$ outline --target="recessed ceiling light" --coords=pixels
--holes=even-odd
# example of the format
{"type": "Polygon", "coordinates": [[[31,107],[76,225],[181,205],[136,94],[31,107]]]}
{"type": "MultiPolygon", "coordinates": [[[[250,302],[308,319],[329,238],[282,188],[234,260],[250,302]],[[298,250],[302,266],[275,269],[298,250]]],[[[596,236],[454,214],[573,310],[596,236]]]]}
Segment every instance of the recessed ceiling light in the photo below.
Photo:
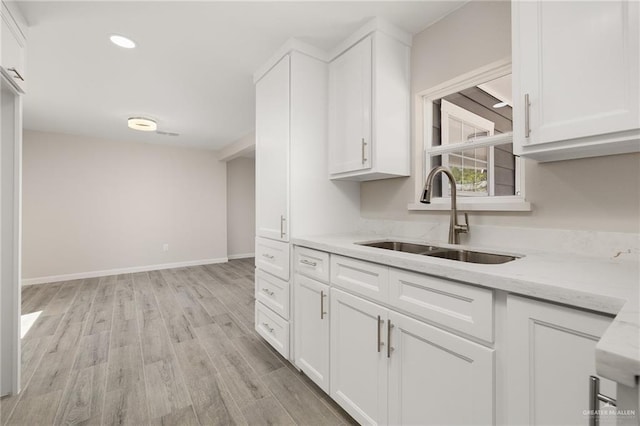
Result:
{"type": "Polygon", "coordinates": [[[495,104],[494,103],[493,108],[502,108],[508,105],[508,103],[506,102],[500,102],[495,104]]]}
{"type": "Polygon", "coordinates": [[[144,131],[157,131],[157,125],[156,121],[148,118],[140,117],[130,117],[128,120],[128,127],[135,130],[144,131]]]}
{"type": "Polygon", "coordinates": [[[120,35],[111,35],[110,38],[111,42],[123,48],[130,49],[132,49],[136,47],[136,46],[135,42],[128,38],[120,35]]]}

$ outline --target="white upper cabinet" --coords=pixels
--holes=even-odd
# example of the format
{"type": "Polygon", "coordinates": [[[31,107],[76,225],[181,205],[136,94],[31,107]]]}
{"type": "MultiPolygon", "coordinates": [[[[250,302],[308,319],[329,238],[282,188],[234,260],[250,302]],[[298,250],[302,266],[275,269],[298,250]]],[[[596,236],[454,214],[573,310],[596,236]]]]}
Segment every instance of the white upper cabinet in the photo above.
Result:
{"type": "Polygon", "coordinates": [[[335,174],[358,171],[371,168],[371,152],[372,48],[372,41],[370,36],[358,43],[336,59],[331,63],[329,76],[330,98],[329,114],[330,138],[330,173],[335,174]]]}
{"type": "Polygon", "coordinates": [[[286,55],[261,79],[256,84],[256,232],[257,236],[283,241],[289,241],[288,223],[289,201],[289,135],[290,127],[289,123],[290,111],[290,56],[286,55]]]}
{"type": "Polygon", "coordinates": [[[514,109],[514,145],[517,154],[542,161],[551,161],[640,151],[640,140],[639,5],[637,1],[555,2],[543,1],[520,2],[512,2],[514,109]]]}
{"type": "Polygon", "coordinates": [[[26,45],[25,28],[22,24],[22,18],[15,8],[9,9],[5,3],[2,3],[1,14],[1,64],[2,72],[5,76],[19,91],[24,92],[26,87],[26,74],[25,70],[26,58],[26,45]]]}
{"type": "Polygon", "coordinates": [[[355,35],[336,50],[329,65],[329,174],[331,179],[338,179],[364,181],[409,175],[410,145],[409,135],[410,115],[410,37],[397,29],[377,30],[374,21],[371,25],[355,35]]]}

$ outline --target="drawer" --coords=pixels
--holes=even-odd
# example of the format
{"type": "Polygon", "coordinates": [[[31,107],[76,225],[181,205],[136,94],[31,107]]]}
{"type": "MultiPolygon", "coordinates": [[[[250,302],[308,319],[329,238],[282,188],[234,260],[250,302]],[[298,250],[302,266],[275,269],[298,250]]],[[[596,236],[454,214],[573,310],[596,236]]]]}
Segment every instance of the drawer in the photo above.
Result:
{"type": "Polygon", "coordinates": [[[479,338],[489,342],[493,342],[493,290],[481,288],[426,275],[390,268],[389,275],[389,304],[393,307],[403,310],[426,320],[479,338]]]}
{"type": "Polygon", "coordinates": [[[388,302],[389,267],[346,257],[331,255],[330,269],[331,283],[339,287],[384,303],[388,302]]]}
{"type": "Polygon", "coordinates": [[[302,247],[295,247],[294,252],[294,269],[301,274],[313,279],[327,283],[329,282],[329,254],[325,252],[310,249],[302,247]]]}
{"type": "Polygon", "coordinates": [[[264,238],[256,237],[255,260],[256,267],[261,269],[285,280],[289,280],[289,259],[290,249],[289,243],[285,242],[276,241],[264,238]]]}
{"type": "Polygon", "coordinates": [[[265,272],[257,268],[255,275],[255,298],[270,308],[285,319],[289,320],[289,283],[265,272]]]}
{"type": "Polygon", "coordinates": [[[289,358],[289,323],[258,301],[255,306],[255,328],[258,333],[285,358],[289,358]]]}

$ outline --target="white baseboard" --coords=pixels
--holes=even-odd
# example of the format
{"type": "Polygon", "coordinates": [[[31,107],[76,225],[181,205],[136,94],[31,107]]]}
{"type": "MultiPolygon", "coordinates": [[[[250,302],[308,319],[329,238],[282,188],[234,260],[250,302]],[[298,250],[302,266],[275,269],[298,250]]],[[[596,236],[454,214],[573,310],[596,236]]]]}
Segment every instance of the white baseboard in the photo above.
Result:
{"type": "Polygon", "coordinates": [[[69,274],[32,278],[22,279],[22,285],[25,286],[72,280],[107,276],[128,273],[133,273],[150,271],[183,267],[205,265],[209,264],[224,263],[230,258],[224,257],[225,258],[207,259],[161,264],[106,270],[85,272],[69,274]]]}
{"type": "Polygon", "coordinates": [[[230,260],[241,259],[246,258],[255,257],[255,253],[245,253],[243,254],[238,254],[228,255],[228,259],[230,260]]]}

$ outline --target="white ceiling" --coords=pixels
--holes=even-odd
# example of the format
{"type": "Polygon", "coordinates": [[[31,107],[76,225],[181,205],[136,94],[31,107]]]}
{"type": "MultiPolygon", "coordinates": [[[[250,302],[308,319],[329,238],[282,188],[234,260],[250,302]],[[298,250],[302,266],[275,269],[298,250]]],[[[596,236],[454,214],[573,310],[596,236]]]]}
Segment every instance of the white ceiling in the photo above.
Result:
{"type": "Polygon", "coordinates": [[[167,2],[24,1],[18,4],[29,24],[27,51],[28,88],[24,101],[24,125],[26,129],[83,135],[112,139],[206,147],[216,150],[254,130],[254,90],[252,75],[288,38],[295,37],[325,50],[333,47],[373,16],[379,16],[414,34],[462,5],[466,1],[378,2],[167,2]],[[158,130],[180,133],[178,137],[132,131],[127,128],[126,119],[131,116],[147,116],[158,120],[158,130]],[[137,42],[137,49],[128,50],[117,47],[108,40],[112,33],[125,35],[137,42]]]}

